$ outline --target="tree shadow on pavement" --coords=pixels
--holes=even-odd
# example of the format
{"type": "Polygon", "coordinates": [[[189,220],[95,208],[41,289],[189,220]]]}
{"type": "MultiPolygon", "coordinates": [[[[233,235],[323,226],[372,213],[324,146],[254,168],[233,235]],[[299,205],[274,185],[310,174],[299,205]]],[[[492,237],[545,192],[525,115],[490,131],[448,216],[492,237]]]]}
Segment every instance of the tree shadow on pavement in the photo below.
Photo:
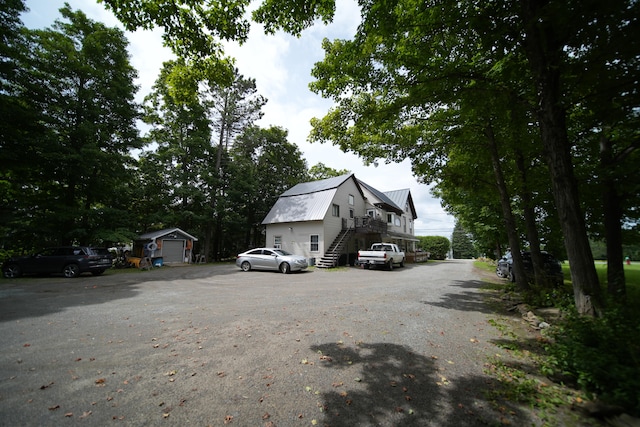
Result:
{"type": "Polygon", "coordinates": [[[526,410],[504,402],[498,405],[502,410],[493,409],[497,406],[486,400],[486,392],[497,386],[490,377],[481,375],[452,379],[447,379],[447,372],[438,366],[438,361],[413,352],[408,346],[383,343],[361,343],[354,347],[333,343],[312,346],[312,350],[322,353],[320,365],[339,372],[324,376],[331,378],[332,384],[324,384],[322,389],[332,391],[321,393],[324,417],[322,425],[336,427],[381,425],[386,426],[477,426],[510,424],[515,425],[535,425],[530,414],[526,410]]]}
{"type": "Polygon", "coordinates": [[[449,293],[444,295],[440,301],[419,301],[423,304],[431,305],[447,309],[451,309],[465,311],[471,311],[483,313],[494,313],[487,305],[484,300],[484,296],[480,290],[486,284],[476,280],[471,280],[467,281],[453,281],[451,285],[465,289],[469,289],[468,291],[449,293]]]}
{"type": "Polygon", "coordinates": [[[138,296],[141,291],[140,286],[148,282],[205,279],[211,277],[238,273],[239,269],[229,266],[219,266],[196,265],[184,267],[167,267],[155,268],[149,271],[108,272],[103,275],[95,277],[85,274],[73,279],[55,276],[45,277],[27,277],[15,279],[0,279],[0,322],[42,316],[63,311],[71,307],[101,304],[138,296]]]}

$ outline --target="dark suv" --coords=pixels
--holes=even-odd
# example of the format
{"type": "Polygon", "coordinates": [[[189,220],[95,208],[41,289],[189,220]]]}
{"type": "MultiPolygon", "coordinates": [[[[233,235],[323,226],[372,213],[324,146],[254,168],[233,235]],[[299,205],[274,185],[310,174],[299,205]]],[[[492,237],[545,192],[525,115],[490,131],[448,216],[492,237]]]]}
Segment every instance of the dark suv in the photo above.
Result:
{"type": "MultiPolygon", "coordinates": [[[[547,278],[553,283],[558,285],[562,285],[564,281],[564,276],[561,264],[553,255],[543,251],[541,254],[543,258],[544,268],[544,272],[547,278]]],[[[496,274],[500,277],[506,278],[512,282],[515,282],[515,275],[513,271],[513,260],[510,252],[498,261],[496,272],[496,274]]],[[[524,268],[529,280],[533,280],[533,264],[530,252],[522,252],[523,262],[524,268]]]]}
{"type": "Polygon", "coordinates": [[[112,256],[106,249],[82,246],[70,246],[66,247],[58,247],[46,249],[34,255],[19,257],[13,257],[2,264],[2,271],[5,278],[15,278],[25,274],[62,274],[68,278],[78,277],[81,273],[90,272],[94,275],[99,275],[112,266],[112,256]]]}

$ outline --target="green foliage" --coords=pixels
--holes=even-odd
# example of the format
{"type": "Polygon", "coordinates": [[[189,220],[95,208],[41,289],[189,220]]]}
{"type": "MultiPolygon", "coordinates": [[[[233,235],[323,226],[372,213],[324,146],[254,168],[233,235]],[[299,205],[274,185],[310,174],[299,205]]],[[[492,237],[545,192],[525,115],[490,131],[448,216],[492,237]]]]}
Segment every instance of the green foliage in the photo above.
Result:
{"type": "Polygon", "coordinates": [[[298,147],[287,140],[287,131],[276,126],[265,129],[253,126],[246,129],[237,139],[231,151],[231,162],[229,166],[232,171],[233,179],[229,184],[227,198],[230,204],[230,210],[236,215],[235,229],[228,234],[229,243],[235,250],[264,244],[261,222],[276,201],[280,194],[296,184],[308,180],[307,166],[298,147]]]}
{"type": "Polygon", "coordinates": [[[544,369],[555,374],[571,377],[585,391],[608,403],[623,406],[626,410],[640,415],[640,375],[640,316],[638,312],[618,307],[607,309],[601,318],[593,318],[578,315],[572,310],[561,324],[551,329],[554,341],[547,349],[549,356],[544,369]]]}
{"type": "Polygon", "coordinates": [[[136,72],[129,62],[126,39],[121,30],[91,21],[83,13],[66,6],[60,10],[62,17],[51,28],[31,31],[22,28],[21,43],[13,46],[14,64],[21,70],[12,76],[3,97],[3,109],[10,105],[16,107],[2,120],[10,120],[14,131],[3,133],[0,175],[2,198],[8,209],[2,209],[4,245],[37,247],[67,243],[99,243],[98,231],[115,225],[127,226],[128,200],[120,193],[130,182],[129,168],[135,163],[129,151],[142,146],[135,126],[139,108],[134,101],[136,72]]]}
{"type": "Polygon", "coordinates": [[[450,242],[446,237],[440,236],[416,236],[419,240],[418,247],[424,251],[430,253],[430,259],[442,260],[446,259],[448,253],[451,247],[450,242]]]}
{"type": "Polygon", "coordinates": [[[308,172],[310,181],[314,181],[344,175],[349,173],[347,169],[338,170],[328,167],[321,162],[320,162],[310,168],[308,172]]]}
{"type": "Polygon", "coordinates": [[[223,53],[223,47],[219,40],[234,40],[242,43],[246,40],[251,26],[245,17],[245,10],[250,0],[226,1],[203,4],[203,0],[182,0],[178,3],[173,0],[136,0],[123,2],[119,0],[98,0],[107,6],[129,31],[159,27],[164,30],[163,37],[165,44],[171,48],[177,56],[184,58],[205,58],[209,57],[220,58],[223,53]]]}
{"type": "Polygon", "coordinates": [[[473,258],[477,256],[477,254],[470,236],[465,231],[461,226],[459,222],[456,222],[453,232],[452,236],[451,245],[452,250],[454,259],[468,259],[473,258]]]}

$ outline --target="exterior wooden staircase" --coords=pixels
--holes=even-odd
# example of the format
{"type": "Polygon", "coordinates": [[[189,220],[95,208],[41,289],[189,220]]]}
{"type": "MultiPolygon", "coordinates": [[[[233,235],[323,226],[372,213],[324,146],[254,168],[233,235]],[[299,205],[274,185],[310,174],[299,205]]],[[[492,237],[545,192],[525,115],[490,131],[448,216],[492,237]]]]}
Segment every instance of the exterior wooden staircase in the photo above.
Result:
{"type": "Polygon", "coordinates": [[[316,267],[321,268],[332,268],[338,266],[339,259],[344,250],[349,239],[354,232],[353,227],[348,229],[343,229],[329,247],[325,253],[316,263],[316,267]]]}

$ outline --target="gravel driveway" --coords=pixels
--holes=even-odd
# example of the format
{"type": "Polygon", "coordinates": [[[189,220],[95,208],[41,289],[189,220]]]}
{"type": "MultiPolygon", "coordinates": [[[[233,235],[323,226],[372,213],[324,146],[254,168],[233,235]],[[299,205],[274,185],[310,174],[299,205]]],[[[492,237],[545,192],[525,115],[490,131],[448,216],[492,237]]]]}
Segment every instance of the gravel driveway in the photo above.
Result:
{"type": "Polygon", "coordinates": [[[482,370],[487,357],[503,351],[491,343],[500,333],[486,322],[493,316],[484,304],[480,281],[470,261],[459,260],[413,265],[388,271],[342,268],[285,275],[271,272],[242,272],[233,265],[203,265],[184,267],[164,267],[147,272],[110,273],[97,277],[0,280],[0,426],[124,425],[129,426],[224,426],[467,426],[500,424],[531,425],[536,423],[527,412],[515,406],[501,412],[494,410],[483,393],[492,381],[482,370]]]}

